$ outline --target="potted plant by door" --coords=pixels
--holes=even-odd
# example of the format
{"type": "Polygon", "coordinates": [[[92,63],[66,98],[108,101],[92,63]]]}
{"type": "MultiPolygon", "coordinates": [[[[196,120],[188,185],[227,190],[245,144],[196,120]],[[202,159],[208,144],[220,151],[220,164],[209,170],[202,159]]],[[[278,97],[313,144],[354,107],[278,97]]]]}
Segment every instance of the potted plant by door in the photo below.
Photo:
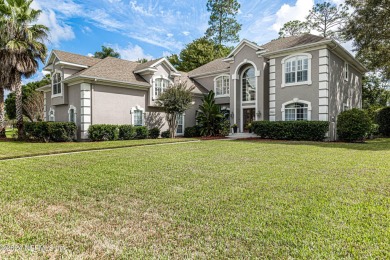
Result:
{"type": "Polygon", "coordinates": [[[251,132],[252,134],[252,124],[250,123],[247,124],[247,128],[250,134],[251,132]]]}
{"type": "Polygon", "coordinates": [[[233,124],[232,126],[234,133],[237,133],[238,126],[236,125],[238,124],[233,124]]]}

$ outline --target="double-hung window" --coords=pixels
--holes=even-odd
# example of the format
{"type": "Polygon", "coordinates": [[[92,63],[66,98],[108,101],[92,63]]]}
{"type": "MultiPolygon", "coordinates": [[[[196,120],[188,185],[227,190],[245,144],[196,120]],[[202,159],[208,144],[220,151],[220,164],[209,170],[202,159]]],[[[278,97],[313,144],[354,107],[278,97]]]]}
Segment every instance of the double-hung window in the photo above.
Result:
{"type": "Polygon", "coordinates": [[[230,92],[230,83],[229,76],[220,76],[215,79],[215,91],[216,97],[221,96],[229,96],[230,92]]]}
{"type": "Polygon", "coordinates": [[[156,78],[154,81],[154,99],[156,99],[169,87],[170,81],[166,79],[162,78],[156,78]]]}
{"type": "Polygon", "coordinates": [[[55,95],[60,95],[62,92],[61,83],[62,85],[61,80],[61,75],[60,73],[56,73],[53,75],[52,86],[52,94],[55,95]]]}
{"type": "Polygon", "coordinates": [[[133,125],[136,126],[142,126],[144,125],[143,120],[144,122],[143,115],[143,111],[138,109],[136,110],[134,110],[133,115],[133,125]]]}
{"type": "Polygon", "coordinates": [[[290,57],[286,57],[286,58],[282,60],[283,72],[283,81],[282,86],[305,84],[311,84],[310,71],[311,57],[310,53],[306,55],[298,55],[290,57]]]}
{"type": "Polygon", "coordinates": [[[177,121],[177,127],[176,134],[180,135],[184,134],[184,114],[180,114],[179,116],[178,114],[177,121]]]}
{"type": "Polygon", "coordinates": [[[291,103],[293,104],[286,105],[285,108],[285,121],[299,121],[308,120],[308,105],[303,103],[291,103]]]}

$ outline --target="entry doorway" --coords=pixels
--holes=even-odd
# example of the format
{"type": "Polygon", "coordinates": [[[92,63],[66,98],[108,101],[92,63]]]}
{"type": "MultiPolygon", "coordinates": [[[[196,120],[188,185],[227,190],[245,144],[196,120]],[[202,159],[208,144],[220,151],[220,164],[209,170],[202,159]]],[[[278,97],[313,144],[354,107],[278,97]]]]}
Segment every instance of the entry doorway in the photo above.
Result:
{"type": "Polygon", "coordinates": [[[249,132],[248,125],[248,124],[252,123],[255,119],[255,108],[247,108],[243,109],[243,124],[244,132],[249,132]]]}

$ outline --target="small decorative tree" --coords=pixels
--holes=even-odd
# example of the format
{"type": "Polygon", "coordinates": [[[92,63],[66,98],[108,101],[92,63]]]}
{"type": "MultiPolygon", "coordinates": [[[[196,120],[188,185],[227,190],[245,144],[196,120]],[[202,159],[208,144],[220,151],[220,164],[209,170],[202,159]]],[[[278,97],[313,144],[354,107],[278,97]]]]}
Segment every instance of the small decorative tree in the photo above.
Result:
{"type": "Polygon", "coordinates": [[[195,87],[194,86],[188,87],[186,82],[181,83],[176,83],[172,85],[160,95],[156,102],[157,105],[163,108],[168,125],[170,133],[170,138],[175,138],[176,134],[176,130],[178,125],[178,116],[182,114],[191,107],[192,103],[192,91],[195,87]]]}

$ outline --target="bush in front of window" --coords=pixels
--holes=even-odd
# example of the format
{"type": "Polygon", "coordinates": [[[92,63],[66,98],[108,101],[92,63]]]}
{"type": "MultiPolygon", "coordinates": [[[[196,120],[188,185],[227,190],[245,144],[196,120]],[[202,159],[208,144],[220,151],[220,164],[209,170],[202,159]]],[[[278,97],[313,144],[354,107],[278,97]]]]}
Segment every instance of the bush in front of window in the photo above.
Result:
{"type": "Polygon", "coordinates": [[[279,140],[286,140],[309,141],[322,141],[326,138],[326,134],[329,130],[329,122],[321,121],[256,121],[252,123],[252,129],[254,133],[262,138],[272,139],[279,140]]]}
{"type": "Polygon", "coordinates": [[[97,124],[95,125],[91,125],[88,130],[88,134],[89,138],[93,141],[110,141],[117,140],[119,135],[118,125],[101,124],[97,124]]]}
{"type": "Polygon", "coordinates": [[[34,140],[44,142],[67,142],[72,141],[76,139],[76,133],[77,127],[75,123],[71,122],[26,122],[24,128],[27,139],[34,140]]]}
{"type": "Polygon", "coordinates": [[[135,138],[136,134],[135,127],[132,125],[121,125],[118,127],[119,131],[118,136],[120,140],[131,140],[135,138]]]}
{"type": "Polygon", "coordinates": [[[160,135],[160,129],[157,127],[153,127],[155,128],[151,128],[149,131],[149,138],[153,139],[157,139],[160,135]]]}
{"type": "Polygon", "coordinates": [[[377,122],[379,126],[379,133],[380,133],[385,136],[390,136],[390,107],[385,107],[378,112],[377,118],[377,122]]]}
{"type": "Polygon", "coordinates": [[[184,137],[190,138],[195,137],[200,137],[201,135],[200,131],[200,127],[198,126],[193,126],[191,127],[186,127],[184,133],[184,137]]]}
{"type": "Polygon", "coordinates": [[[148,138],[149,132],[146,126],[135,126],[134,128],[136,133],[135,138],[136,139],[144,139],[148,138]]]}
{"type": "Polygon", "coordinates": [[[164,138],[170,138],[170,131],[169,130],[165,130],[167,131],[163,131],[161,134],[161,137],[164,138]]]}
{"type": "Polygon", "coordinates": [[[364,141],[364,140],[370,132],[372,127],[372,123],[366,111],[359,109],[354,108],[354,109],[344,111],[338,115],[337,120],[337,134],[339,139],[345,141],[349,142],[364,141]]]}

